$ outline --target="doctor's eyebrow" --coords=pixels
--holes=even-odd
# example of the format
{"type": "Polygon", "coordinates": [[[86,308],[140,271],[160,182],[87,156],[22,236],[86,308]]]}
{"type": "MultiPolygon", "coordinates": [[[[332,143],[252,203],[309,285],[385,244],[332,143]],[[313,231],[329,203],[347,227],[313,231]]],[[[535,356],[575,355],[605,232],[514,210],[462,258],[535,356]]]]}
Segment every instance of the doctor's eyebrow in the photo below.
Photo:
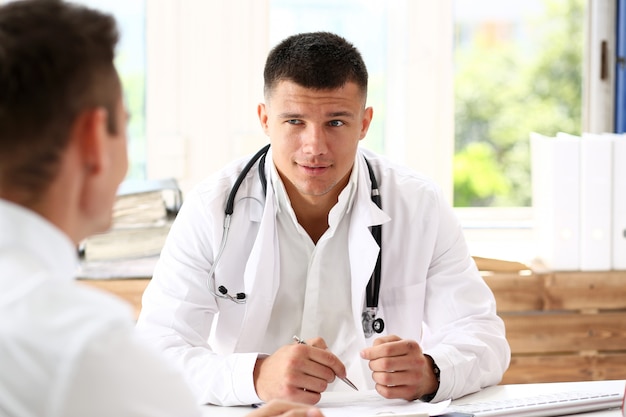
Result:
{"type": "Polygon", "coordinates": [[[330,118],[342,117],[353,118],[354,118],[354,114],[352,112],[346,111],[341,111],[337,112],[333,112],[326,115],[330,118]]]}
{"type": "Polygon", "coordinates": [[[303,114],[297,113],[282,113],[278,115],[278,118],[283,119],[301,119],[303,116],[303,114]]]}
{"type": "MultiPolygon", "coordinates": [[[[356,117],[352,112],[346,111],[339,111],[337,112],[332,112],[325,115],[328,118],[348,118],[352,119],[356,117]]],[[[277,116],[282,119],[299,119],[306,118],[306,115],[299,113],[282,113],[277,116]]]]}

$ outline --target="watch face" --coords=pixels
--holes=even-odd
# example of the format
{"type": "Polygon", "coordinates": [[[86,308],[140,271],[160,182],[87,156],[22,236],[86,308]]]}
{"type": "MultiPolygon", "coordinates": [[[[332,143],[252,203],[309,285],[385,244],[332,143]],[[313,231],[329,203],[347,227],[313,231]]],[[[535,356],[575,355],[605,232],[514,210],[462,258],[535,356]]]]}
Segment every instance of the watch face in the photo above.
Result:
{"type": "Polygon", "coordinates": [[[430,402],[435,397],[436,393],[432,393],[432,394],[425,395],[419,398],[420,401],[425,402],[430,402]]]}

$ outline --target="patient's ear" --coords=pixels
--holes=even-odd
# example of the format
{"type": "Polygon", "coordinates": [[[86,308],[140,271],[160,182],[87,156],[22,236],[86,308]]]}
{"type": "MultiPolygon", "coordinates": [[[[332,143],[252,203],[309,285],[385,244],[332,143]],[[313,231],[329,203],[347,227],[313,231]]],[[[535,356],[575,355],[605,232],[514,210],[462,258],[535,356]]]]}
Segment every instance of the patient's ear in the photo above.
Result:
{"type": "Polygon", "coordinates": [[[101,172],[103,168],[105,152],[105,141],[107,137],[107,126],[108,112],[101,107],[84,110],[80,113],[73,124],[71,140],[77,148],[84,168],[89,174],[97,174],[101,172]]]}

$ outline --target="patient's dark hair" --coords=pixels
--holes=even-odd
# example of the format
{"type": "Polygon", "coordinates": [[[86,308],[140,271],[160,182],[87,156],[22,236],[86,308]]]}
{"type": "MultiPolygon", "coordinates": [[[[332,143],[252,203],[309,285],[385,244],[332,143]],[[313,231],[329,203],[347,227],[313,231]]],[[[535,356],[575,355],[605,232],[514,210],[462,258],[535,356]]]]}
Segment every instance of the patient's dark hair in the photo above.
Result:
{"type": "Polygon", "coordinates": [[[108,110],[107,126],[110,133],[116,133],[115,109],[121,93],[120,81],[114,66],[114,57],[118,34],[115,20],[112,16],[81,6],[57,0],[21,0],[0,6],[0,188],[9,186],[36,195],[46,189],[57,173],[62,152],[66,148],[73,123],[82,111],[102,106],[108,110]]]}
{"type": "Polygon", "coordinates": [[[340,88],[348,82],[353,82],[357,84],[365,96],[367,92],[368,75],[366,66],[359,51],[343,37],[327,32],[312,32],[293,35],[285,39],[271,50],[266,61],[264,73],[264,91],[266,99],[279,82],[284,80],[291,81],[303,87],[320,90],[340,88]]]}

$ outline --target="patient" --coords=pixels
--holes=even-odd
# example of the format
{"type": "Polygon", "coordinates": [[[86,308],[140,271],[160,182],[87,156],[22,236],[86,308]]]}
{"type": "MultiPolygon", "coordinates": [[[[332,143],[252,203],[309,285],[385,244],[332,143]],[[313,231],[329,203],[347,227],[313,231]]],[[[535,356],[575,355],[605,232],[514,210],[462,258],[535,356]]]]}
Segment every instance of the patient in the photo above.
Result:
{"type": "MultiPolygon", "coordinates": [[[[91,234],[106,230],[110,225],[116,191],[127,170],[126,114],[119,77],[113,63],[118,34],[112,17],[87,8],[56,0],[23,0],[0,5],[0,414],[4,416],[117,416],[201,416],[201,409],[194,401],[183,378],[157,355],[133,338],[133,320],[129,307],[111,296],[79,285],[73,279],[77,258],[76,244],[91,234]]],[[[291,416],[321,416],[319,410],[307,406],[275,401],[253,412],[248,417],[291,416]]]]}

